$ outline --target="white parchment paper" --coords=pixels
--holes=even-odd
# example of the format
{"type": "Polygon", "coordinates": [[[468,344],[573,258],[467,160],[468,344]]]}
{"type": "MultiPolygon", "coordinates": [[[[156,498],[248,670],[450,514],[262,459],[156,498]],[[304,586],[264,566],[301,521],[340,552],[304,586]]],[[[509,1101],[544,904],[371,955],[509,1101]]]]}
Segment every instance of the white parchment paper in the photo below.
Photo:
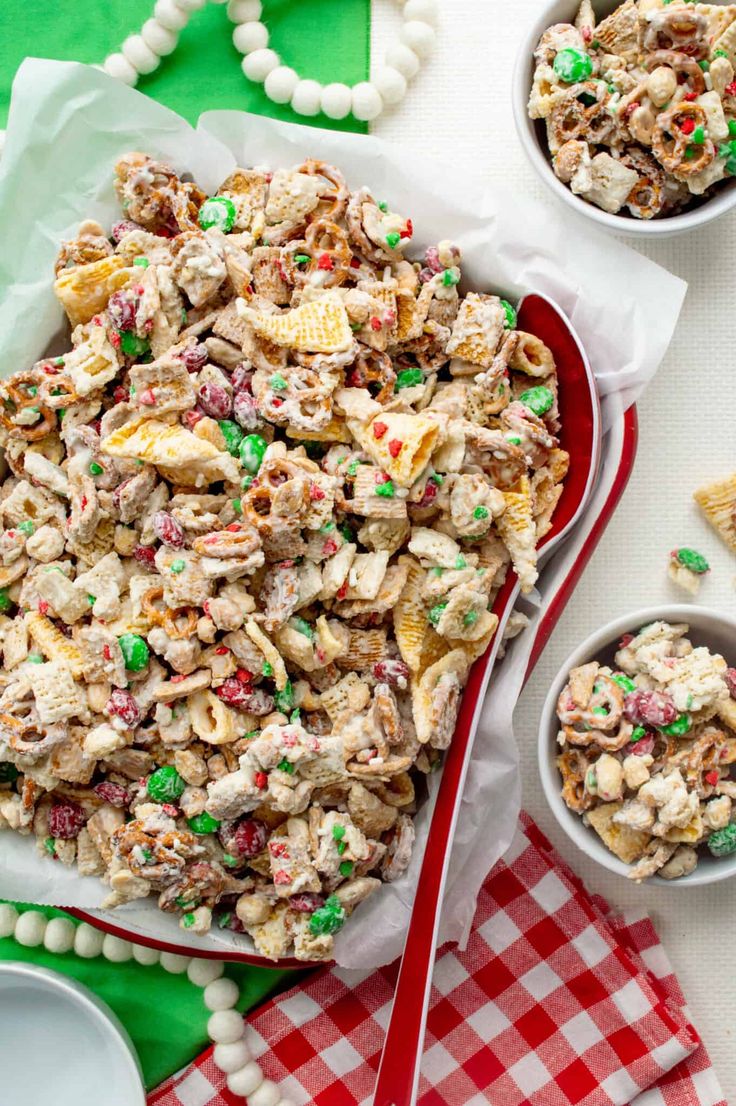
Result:
{"type": "MultiPolygon", "coordinates": [[[[22,64],[14,85],[7,144],[0,168],[0,370],[4,376],[36,361],[62,325],[64,317],[52,293],[53,265],[60,239],[71,236],[82,218],[96,217],[106,227],[120,217],[112,186],[112,165],[120,154],[135,148],[167,160],[212,192],[235,165],[292,165],[311,155],[340,166],[352,187],[369,184],[373,192],[414,219],[416,253],[441,238],[452,238],[463,248],[463,275],[468,286],[514,297],[533,290],[546,293],[564,309],[583,341],[600,387],[607,433],[601,482],[585,520],[543,575],[532,618],[538,618],[595,520],[612,479],[622,411],[636,399],[656,371],[672,337],[687,285],[645,258],[558,212],[555,218],[522,197],[495,189],[472,194],[452,169],[450,150],[446,164],[425,162],[375,138],[315,130],[234,111],[203,114],[196,130],[169,110],[87,66],[30,59],[22,64]]],[[[514,644],[493,679],[484,707],[455,841],[440,938],[462,940],[472,920],[476,895],[483,878],[511,841],[519,809],[519,785],[512,719],[533,639],[532,628],[514,644]]],[[[417,816],[417,847],[408,873],[393,885],[386,885],[362,906],[336,940],[336,960],[345,967],[365,968],[387,963],[401,953],[431,811],[430,801],[417,816]]],[[[88,908],[98,907],[106,891],[99,882],[37,856],[34,842],[8,833],[0,835],[0,897],[88,908]]],[[[191,942],[153,903],[137,903],[116,910],[117,918],[144,934],[191,942]]],[[[200,947],[246,949],[247,939],[220,930],[201,940],[200,947]]]]}

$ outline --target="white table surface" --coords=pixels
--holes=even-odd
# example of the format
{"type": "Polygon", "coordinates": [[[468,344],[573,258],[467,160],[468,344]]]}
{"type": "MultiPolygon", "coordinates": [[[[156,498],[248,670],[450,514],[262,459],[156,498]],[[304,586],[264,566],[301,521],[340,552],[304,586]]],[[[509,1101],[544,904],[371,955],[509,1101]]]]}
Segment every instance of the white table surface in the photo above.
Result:
{"type": "MultiPolygon", "coordinates": [[[[733,612],[736,561],[701,519],[692,501],[693,489],[735,468],[732,408],[736,399],[732,351],[736,349],[736,312],[733,307],[732,259],[736,250],[736,219],[728,217],[703,232],[647,245],[642,252],[688,281],[690,289],[675,338],[657,377],[639,404],[640,442],[634,474],[617,511],[557,627],[521,699],[515,715],[516,738],[520,747],[524,805],[589,887],[620,908],[642,906],[650,911],[685,991],[696,1026],[707,1045],[728,1100],[736,1101],[736,1055],[733,1024],[736,1011],[736,974],[726,946],[733,927],[734,882],[695,889],[639,887],[598,867],[576,848],[558,828],[546,804],[537,772],[536,742],[539,719],[547,688],[568,653],[598,625],[631,609],[688,598],[667,581],[667,552],[677,545],[693,545],[707,555],[713,570],[702,585],[700,603],[733,612]]],[[[417,78],[400,108],[373,124],[373,133],[457,166],[472,179],[508,183],[539,200],[554,218],[556,203],[527,164],[515,134],[510,105],[510,82],[516,47],[524,26],[538,8],[538,0],[443,0],[436,53],[417,78]]],[[[398,17],[391,0],[374,0],[373,55],[375,65],[398,28],[398,17]]]]}

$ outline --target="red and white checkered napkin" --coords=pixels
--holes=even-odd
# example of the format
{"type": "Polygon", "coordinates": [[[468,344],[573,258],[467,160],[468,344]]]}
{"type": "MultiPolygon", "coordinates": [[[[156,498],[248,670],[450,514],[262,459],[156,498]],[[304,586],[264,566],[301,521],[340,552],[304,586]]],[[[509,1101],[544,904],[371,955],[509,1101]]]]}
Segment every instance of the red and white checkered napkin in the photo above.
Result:
{"type": "MultiPolygon", "coordinates": [[[[615,916],[601,899],[591,897],[530,819],[524,816],[512,848],[485,881],[467,950],[444,946],[438,957],[430,1005],[419,1095],[419,1106],[571,1106],[727,1106],[707,1053],[690,1021],[684,997],[648,916],[615,916]]],[[[282,1084],[282,1094],[299,1106],[370,1106],[397,970],[397,965],[371,973],[322,968],[302,985],[276,997],[249,1016],[248,1042],[267,1076],[282,1084]]],[[[148,1106],[226,1106],[239,1101],[227,1091],[208,1050],[191,1066],[150,1095],[148,1106]]]]}

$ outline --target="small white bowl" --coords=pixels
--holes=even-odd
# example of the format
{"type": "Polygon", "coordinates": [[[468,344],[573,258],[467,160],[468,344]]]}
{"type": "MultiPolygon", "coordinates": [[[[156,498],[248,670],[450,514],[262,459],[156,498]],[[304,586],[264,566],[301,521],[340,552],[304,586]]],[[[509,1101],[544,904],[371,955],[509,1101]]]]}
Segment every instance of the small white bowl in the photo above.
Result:
{"type": "MultiPolygon", "coordinates": [[[[717,187],[713,195],[685,213],[653,220],[641,220],[622,214],[612,215],[576,195],[555,176],[547,144],[545,122],[529,119],[527,106],[533,81],[533,53],[543,32],[553,24],[573,22],[579,8],[579,0],[544,0],[538,4],[538,13],[521,42],[513,76],[512,99],[516,129],[525,152],[538,175],[557,197],[576,213],[588,218],[606,230],[643,238],[666,238],[697,229],[721,217],[736,207],[736,178],[717,187]]],[[[591,0],[597,16],[601,20],[621,4],[623,0],[591,0]]]]}
{"type": "MultiPolygon", "coordinates": [[[[564,662],[551,686],[544,705],[540,723],[538,751],[539,768],[545,796],[558,823],[571,840],[587,855],[612,872],[625,877],[631,868],[611,853],[594,830],[584,824],[582,817],[569,809],[561,798],[561,778],[555,762],[560,749],[556,739],[559,729],[556,708],[558,698],[567,681],[571,669],[593,660],[612,664],[618,641],[625,633],[634,633],[643,626],[658,620],[674,623],[686,623],[690,628],[688,636],[696,646],[707,646],[711,651],[721,653],[729,662],[736,657],[736,619],[699,606],[678,604],[639,610],[615,619],[594,632],[564,662]]],[[[653,877],[659,885],[689,887],[704,885],[726,879],[736,874],[736,854],[716,859],[700,849],[698,864],[692,874],[670,881],[657,876],[653,877]]]]}
{"type": "Polygon", "coordinates": [[[110,1106],[145,1106],[146,1096],[133,1046],[126,1032],[110,1009],[85,987],[66,976],[28,963],[6,961],[0,964],[0,1099],[5,1106],[20,1106],[25,1103],[52,1103],[56,1106],[83,1106],[100,1103],[110,1106]]]}

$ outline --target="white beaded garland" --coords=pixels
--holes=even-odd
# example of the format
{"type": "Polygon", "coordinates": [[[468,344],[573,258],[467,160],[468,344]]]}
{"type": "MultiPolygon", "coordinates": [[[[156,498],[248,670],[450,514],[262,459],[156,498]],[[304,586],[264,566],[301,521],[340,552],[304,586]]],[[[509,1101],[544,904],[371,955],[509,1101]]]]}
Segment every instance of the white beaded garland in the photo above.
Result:
{"type": "Polygon", "coordinates": [[[56,954],[64,954],[73,949],[75,937],[76,927],[69,919],[62,917],[56,917],[49,920],[44,935],[44,946],[50,952],[56,954]]]}
{"type": "Polygon", "coordinates": [[[161,952],[160,957],[160,962],[162,967],[171,974],[182,974],[187,972],[191,958],[168,952],[161,952]]]}
{"type": "Polygon", "coordinates": [[[208,0],[175,0],[176,5],[184,11],[190,13],[199,10],[205,6],[208,0]]]}
{"type": "Polygon", "coordinates": [[[420,60],[415,51],[402,42],[392,44],[389,48],[386,54],[386,64],[396,69],[408,80],[412,79],[417,73],[420,67],[420,60]]]}
{"type": "Polygon", "coordinates": [[[424,21],[433,25],[436,23],[438,16],[438,9],[437,0],[406,0],[403,12],[403,16],[405,20],[417,20],[424,21]]]}
{"type": "Polygon", "coordinates": [[[244,1039],[228,1044],[216,1044],[213,1054],[213,1060],[217,1067],[226,1074],[231,1074],[239,1070],[252,1060],[250,1051],[244,1039]]]}
{"type": "Polygon", "coordinates": [[[233,980],[223,977],[210,983],[205,987],[203,997],[205,1006],[212,1012],[226,1010],[233,1008],[239,999],[239,989],[233,980]]]}
{"type": "Polygon", "coordinates": [[[133,959],[142,966],[150,966],[159,963],[160,958],[160,954],[159,950],[145,946],[133,944],[133,959]]]}
{"type": "Polygon", "coordinates": [[[286,66],[278,66],[267,75],[264,84],[264,90],[269,99],[276,104],[284,104],[289,103],[300,78],[295,70],[286,66]]]}
{"type": "Polygon", "coordinates": [[[273,1081],[266,1079],[248,1097],[248,1106],[278,1106],[280,1099],[280,1093],[278,1087],[273,1081]]]}
{"type": "Polygon", "coordinates": [[[260,20],[262,13],[262,5],[261,0],[229,0],[228,4],[227,15],[230,21],[234,23],[243,23],[260,20]]]}
{"type": "Polygon", "coordinates": [[[122,54],[138,73],[145,75],[154,71],[160,63],[160,57],[147,46],[141,35],[130,35],[122,45],[122,54]]]}
{"type": "Polygon", "coordinates": [[[383,102],[380,94],[375,86],[369,82],[361,82],[354,86],[352,92],[352,112],[356,119],[363,121],[371,121],[379,116],[383,108],[383,102]]]}
{"type": "Polygon", "coordinates": [[[14,934],[16,941],[23,946],[30,948],[37,947],[43,943],[47,921],[44,915],[37,911],[30,910],[21,914],[16,923],[14,934]]]}
{"type": "Polygon", "coordinates": [[[237,1071],[227,1076],[227,1086],[231,1093],[251,1099],[253,1094],[264,1081],[263,1073],[258,1065],[254,1062],[250,1062],[237,1071]]]}
{"type": "Polygon", "coordinates": [[[350,114],[352,107],[352,90],[347,85],[340,83],[331,83],[323,88],[321,98],[321,111],[329,118],[336,120],[341,120],[350,114]]]}
{"type": "Polygon", "coordinates": [[[115,936],[111,934],[106,934],[102,946],[102,953],[103,957],[113,963],[124,963],[132,959],[133,952],[131,942],[115,936]]]}
{"type": "Polygon", "coordinates": [[[11,936],[14,932],[19,916],[18,911],[10,904],[0,903],[0,938],[11,936]]]}
{"type": "Polygon", "coordinates": [[[87,959],[92,959],[101,955],[104,941],[105,934],[86,923],[82,923],[77,929],[75,936],[74,947],[75,953],[82,958],[87,959]]]}
{"type": "Polygon", "coordinates": [[[292,96],[291,103],[292,109],[298,114],[308,117],[318,115],[321,106],[322,86],[316,81],[309,79],[302,79],[298,83],[292,96]]]}
{"type": "Polygon", "coordinates": [[[113,53],[107,57],[103,65],[104,70],[109,75],[125,84],[133,85],[137,82],[138,76],[138,72],[125,57],[122,53],[113,53]]]}
{"type": "Polygon", "coordinates": [[[426,58],[430,53],[434,45],[436,35],[433,27],[428,23],[418,20],[410,20],[404,23],[400,31],[400,39],[407,46],[421,59],[426,58]]]}
{"type": "Polygon", "coordinates": [[[279,55],[275,51],[268,49],[261,49],[253,52],[244,57],[241,67],[246,77],[258,84],[264,82],[269,73],[280,65],[279,55]]]}
{"type": "Polygon", "coordinates": [[[178,32],[185,28],[189,20],[189,14],[181,10],[173,0],[157,0],[154,9],[154,18],[166,29],[173,32],[178,32]]]}
{"type": "Polygon", "coordinates": [[[408,88],[407,80],[398,70],[390,66],[384,66],[374,73],[372,81],[380,94],[384,103],[391,105],[398,104],[406,95],[408,88]]]}
{"type": "Polygon", "coordinates": [[[240,1039],[243,1035],[244,1029],[242,1016],[234,1009],[215,1011],[209,1019],[207,1025],[207,1031],[210,1038],[217,1044],[230,1044],[240,1039]]]}
{"type": "Polygon", "coordinates": [[[165,27],[155,18],[151,18],[144,23],[141,30],[141,37],[147,46],[160,57],[167,56],[173,52],[177,45],[178,39],[176,32],[165,27]]]}
{"type": "Polygon", "coordinates": [[[224,972],[224,965],[221,961],[198,959],[192,959],[187,969],[187,975],[191,983],[197,986],[205,987],[210,983],[222,976],[224,972]]]}
{"type": "Polygon", "coordinates": [[[233,32],[233,42],[236,48],[240,53],[247,54],[257,50],[264,49],[268,46],[269,38],[269,31],[263,23],[255,21],[242,23],[236,26],[233,32]]]}

